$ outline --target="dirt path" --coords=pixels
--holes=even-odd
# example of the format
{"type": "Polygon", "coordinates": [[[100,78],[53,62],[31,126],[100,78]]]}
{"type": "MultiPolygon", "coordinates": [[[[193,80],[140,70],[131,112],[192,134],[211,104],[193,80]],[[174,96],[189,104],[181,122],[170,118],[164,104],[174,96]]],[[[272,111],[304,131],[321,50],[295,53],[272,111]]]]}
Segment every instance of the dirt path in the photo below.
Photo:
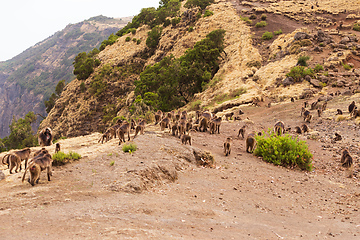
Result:
{"type": "MultiPolygon", "coordinates": [[[[1,232],[5,239],[60,239],[111,239],[115,238],[192,239],[310,239],[336,237],[340,239],[358,239],[360,232],[359,200],[360,194],[359,188],[360,184],[357,178],[346,178],[345,173],[339,165],[339,156],[333,148],[324,148],[321,139],[326,140],[320,127],[318,140],[308,140],[314,159],[315,170],[310,173],[278,167],[266,163],[244,151],[244,141],[236,137],[237,131],[244,123],[240,121],[230,122],[224,121],[221,126],[221,134],[195,133],[193,137],[193,146],[181,145],[179,139],[159,131],[158,126],[148,126],[146,134],[138,137],[134,140],[138,147],[137,151],[132,154],[122,152],[117,140],[112,140],[104,144],[97,143],[100,133],[60,141],[64,152],[75,151],[83,156],[82,160],[60,167],[54,167],[52,182],[46,182],[44,172],[39,184],[33,187],[27,183],[21,183],[21,173],[11,175],[4,181],[0,182],[0,208],[1,232]],[[212,152],[216,160],[216,168],[204,168],[195,166],[192,151],[200,148],[212,152]],[[232,153],[229,157],[223,156],[222,143],[228,135],[234,138],[232,153]]],[[[267,129],[278,119],[283,119],[287,125],[294,126],[301,122],[299,115],[301,101],[294,103],[286,103],[268,108],[242,107],[246,114],[254,123],[247,129],[267,129]]],[[[346,103],[352,99],[339,98],[328,103],[329,109],[321,120],[332,124],[336,122],[328,120],[326,115],[333,115],[333,104],[346,103]]],[[[342,142],[333,145],[338,148],[359,133],[343,130],[347,135],[342,142]]],[[[338,129],[348,129],[350,122],[339,122],[338,129]]],[[[315,119],[309,126],[316,129],[319,121],[315,119]]],[[[355,163],[358,169],[359,165],[356,157],[355,163]]],[[[48,151],[54,151],[52,145],[48,151]]]]}

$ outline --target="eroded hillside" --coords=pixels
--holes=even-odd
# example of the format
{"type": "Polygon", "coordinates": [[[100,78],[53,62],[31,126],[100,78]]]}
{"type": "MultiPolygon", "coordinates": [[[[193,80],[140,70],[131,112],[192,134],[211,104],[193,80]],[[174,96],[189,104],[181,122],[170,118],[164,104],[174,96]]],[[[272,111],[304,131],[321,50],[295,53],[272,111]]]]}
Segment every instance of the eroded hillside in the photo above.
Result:
{"type": "MultiPolygon", "coordinates": [[[[196,95],[193,102],[197,101],[198,105],[216,112],[228,110],[235,106],[249,103],[260,104],[277,103],[292,97],[301,98],[318,94],[327,94],[332,87],[350,86],[352,92],[356,92],[359,79],[359,55],[358,32],[351,29],[358,18],[355,3],[350,1],[339,4],[336,0],[310,4],[305,1],[216,1],[206,8],[214,14],[194,20],[190,18],[200,10],[181,8],[181,22],[174,26],[170,25],[163,29],[159,43],[154,53],[147,57],[146,41],[150,28],[146,24],[137,29],[135,34],[129,33],[118,39],[115,44],[106,47],[98,56],[102,63],[86,81],[75,80],[68,85],[48,118],[42,122],[41,127],[48,126],[52,127],[58,136],[75,136],[88,134],[94,131],[102,131],[111,124],[111,116],[123,116],[127,118],[134,114],[128,111],[136,97],[133,92],[134,88],[134,81],[139,79],[139,75],[144,67],[158,62],[166,56],[180,57],[186,50],[205,37],[211,31],[220,28],[226,30],[224,52],[220,60],[220,67],[205,91],[196,95]],[[315,73],[310,77],[293,80],[285,76],[297,63],[300,56],[309,56],[308,64],[311,69],[320,64],[324,70],[315,73]],[[269,40],[261,39],[265,31],[273,32],[273,38],[269,40]],[[262,14],[268,25],[256,28],[256,23],[262,21],[262,14]],[[344,69],[343,64],[349,64],[354,67],[349,71],[344,69]],[[101,94],[94,94],[96,89],[102,89],[101,94]],[[129,41],[125,38],[135,39],[141,42],[129,41]],[[193,31],[189,31],[189,26],[193,26],[193,31]]],[[[147,112],[146,105],[142,111],[147,112]]]]}

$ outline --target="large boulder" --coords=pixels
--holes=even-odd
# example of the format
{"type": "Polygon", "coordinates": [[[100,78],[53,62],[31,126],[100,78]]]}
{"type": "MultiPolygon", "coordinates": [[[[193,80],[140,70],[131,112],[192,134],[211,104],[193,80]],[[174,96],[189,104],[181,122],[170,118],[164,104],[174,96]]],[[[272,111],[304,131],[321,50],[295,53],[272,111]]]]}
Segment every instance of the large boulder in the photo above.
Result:
{"type": "Polygon", "coordinates": [[[294,39],[297,40],[310,39],[311,37],[310,35],[304,32],[298,32],[294,35],[294,39]]]}

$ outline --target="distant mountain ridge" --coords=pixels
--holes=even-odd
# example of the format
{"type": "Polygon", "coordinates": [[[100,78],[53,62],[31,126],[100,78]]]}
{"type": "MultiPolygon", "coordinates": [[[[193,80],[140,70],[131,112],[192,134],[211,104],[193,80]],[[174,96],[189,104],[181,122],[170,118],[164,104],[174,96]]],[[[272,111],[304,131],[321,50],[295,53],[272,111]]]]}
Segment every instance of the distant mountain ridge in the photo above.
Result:
{"type": "MultiPolygon", "coordinates": [[[[133,17],[127,17],[119,19],[110,18],[103,16],[96,16],[82,22],[74,24],[70,24],[64,29],[31,47],[20,54],[9,60],[0,63],[0,138],[6,137],[9,133],[9,126],[14,115],[16,118],[23,117],[28,111],[33,111],[42,115],[46,115],[44,102],[54,90],[57,83],[61,80],[65,80],[69,83],[74,77],[72,64],[76,55],[81,52],[87,52],[100,46],[101,42],[107,38],[111,33],[115,33],[130,21],[133,17]]],[[[35,129],[42,119],[39,118],[33,129],[35,129]]]]}

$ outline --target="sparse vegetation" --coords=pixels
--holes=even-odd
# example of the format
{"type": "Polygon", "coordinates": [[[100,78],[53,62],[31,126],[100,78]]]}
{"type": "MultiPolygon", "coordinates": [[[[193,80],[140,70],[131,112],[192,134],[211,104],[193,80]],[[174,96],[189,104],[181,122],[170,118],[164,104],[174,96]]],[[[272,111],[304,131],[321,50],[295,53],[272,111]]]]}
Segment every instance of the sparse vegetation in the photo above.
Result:
{"type": "Polygon", "coordinates": [[[263,40],[271,40],[273,37],[273,33],[271,32],[266,31],[265,34],[264,32],[261,38],[263,40]]]}
{"type": "Polygon", "coordinates": [[[213,15],[214,13],[213,12],[209,10],[205,10],[205,12],[203,16],[204,17],[208,17],[213,15]]]}
{"type": "Polygon", "coordinates": [[[310,58],[310,57],[306,55],[304,56],[300,56],[298,59],[297,65],[302,66],[308,66],[307,62],[310,58]]]}
{"type": "Polygon", "coordinates": [[[342,63],[342,67],[343,66],[345,70],[351,70],[352,67],[348,64],[346,63],[342,63]]]}
{"type": "Polygon", "coordinates": [[[101,64],[100,60],[94,58],[98,52],[97,48],[92,51],[88,53],[90,54],[86,54],[85,52],[80,53],[75,57],[74,66],[74,72],[73,72],[77,77],[77,79],[81,80],[85,80],[94,72],[94,68],[95,68],[101,64]]]}
{"type": "Polygon", "coordinates": [[[314,66],[314,71],[317,73],[324,70],[323,66],[319,64],[316,64],[315,68],[314,66]]]}
{"type": "Polygon", "coordinates": [[[65,164],[68,163],[73,160],[77,160],[81,158],[81,155],[77,153],[73,152],[69,152],[68,154],[63,153],[65,152],[60,151],[52,155],[53,163],[54,166],[60,166],[65,164]]]}
{"type": "Polygon", "coordinates": [[[275,134],[269,130],[267,134],[262,134],[262,136],[255,136],[257,142],[257,146],[254,152],[255,155],[262,157],[264,161],[273,163],[273,164],[291,168],[298,167],[303,170],[312,171],[312,156],[305,141],[301,141],[296,138],[294,138],[287,134],[280,136],[275,134]]]}
{"type": "Polygon", "coordinates": [[[255,25],[255,27],[257,27],[258,28],[267,26],[267,22],[265,21],[259,21],[261,22],[257,22],[255,25]]]}
{"type": "Polygon", "coordinates": [[[267,19],[267,15],[266,14],[262,14],[260,18],[261,20],[265,21],[267,19]]]}
{"type": "Polygon", "coordinates": [[[188,32],[192,32],[194,30],[193,26],[191,26],[188,28],[188,32]]]}
{"type": "Polygon", "coordinates": [[[134,143],[125,143],[122,148],[123,153],[124,152],[128,152],[131,153],[137,150],[137,145],[134,143]]]}
{"type": "Polygon", "coordinates": [[[358,31],[360,31],[360,24],[356,23],[353,25],[353,30],[358,31]]]}
{"type": "Polygon", "coordinates": [[[110,166],[114,166],[115,162],[116,161],[111,161],[110,164],[110,166]]]}
{"type": "Polygon", "coordinates": [[[251,23],[252,25],[252,21],[247,17],[241,17],[240,15],[240,18],[241,20],[246,22],[246,23],[250,25],[251,23]]]}
{"type": "Polygon", "coordinates": [[[62,81],[59,81],[55,88],[55,93],[52,93],[52,94],[49,99],[49,100],[44,102],[46,108],[46,112],[49,113],[54,106],[56,101],[60,96],[65,86],[65,80],[60,80],[62,81]]]}
{"type": "Polygon", "coordinates": [[[279,35],[283,33],[281,29],[277,30],[279,31],[274,31],[274,35],[279,35]]]}
{"type": "Polygon", "coordinates": [[[197,100],[193,102],[191,102],[190,107],[190,111],[193,111],[200,110],[200,106],[202,102],[201,100],[197,100]]]}

